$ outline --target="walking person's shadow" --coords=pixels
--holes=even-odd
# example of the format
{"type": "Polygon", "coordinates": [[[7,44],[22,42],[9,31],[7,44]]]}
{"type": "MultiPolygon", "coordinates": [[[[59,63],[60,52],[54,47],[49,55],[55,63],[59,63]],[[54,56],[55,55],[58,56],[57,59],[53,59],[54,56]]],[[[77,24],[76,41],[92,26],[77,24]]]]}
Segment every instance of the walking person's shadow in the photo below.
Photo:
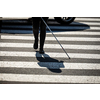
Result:
{"type": "Polygon", "coordinates": [[[45,54],[40,54],[37,50],[36,52],[36,58],[39,62],[38,63],[39,66],[48,68],[50,71],[57,73],[61,73],[62,72],[60,68],[64,68],[63,61],[60,61],[56,59],[50,57],[49,55],[45,54]]]}

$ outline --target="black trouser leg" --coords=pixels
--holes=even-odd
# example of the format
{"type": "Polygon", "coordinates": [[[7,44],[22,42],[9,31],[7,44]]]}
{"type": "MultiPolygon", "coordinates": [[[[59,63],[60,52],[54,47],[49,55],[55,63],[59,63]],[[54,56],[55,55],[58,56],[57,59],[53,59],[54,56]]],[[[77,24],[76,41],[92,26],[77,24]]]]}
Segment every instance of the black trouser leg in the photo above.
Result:
{"type": "Polygon", "coordinates": [[[32,17],[33,25],[33,32],[35,39],[36,42],[38,39],[39,30],[39,26],[40,18],[38,17],[32,17]]]}
{"type": "Polygon", "coordinates": [[[33,25],[33,32],[35,40],[34,47],[34,49],[37,49],[38,47],[38,38],[39,30],[39,26],[40,18],[38,17],[32,17],[33,25]]]}
{"type": "MultiPolygon", "coordinates": [[[[42,20],[41,18],[40,32],[40,50],[43,50],[45,40],[46,34],[46,26],[42,20]]],[[[48,18],[46,17],[42,18],[46,21],[44,22],[47,22],[48,18]]]]}

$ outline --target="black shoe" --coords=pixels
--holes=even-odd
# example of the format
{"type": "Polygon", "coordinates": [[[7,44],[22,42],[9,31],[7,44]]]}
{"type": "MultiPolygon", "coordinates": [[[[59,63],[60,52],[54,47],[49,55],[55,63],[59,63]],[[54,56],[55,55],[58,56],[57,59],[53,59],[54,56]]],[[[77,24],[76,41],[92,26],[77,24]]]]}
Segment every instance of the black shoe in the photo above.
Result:
{"type": "Polygon", "coordinates": [[[34,45],[34,49],[38,49],[38,43],[35,42],[34,45]]]}
{"type": "Polygon", "coordinates": [[[39,53],[42,54],[44,54],[45,53],[43,49],[40,50],[39,48],[39,53]]]}

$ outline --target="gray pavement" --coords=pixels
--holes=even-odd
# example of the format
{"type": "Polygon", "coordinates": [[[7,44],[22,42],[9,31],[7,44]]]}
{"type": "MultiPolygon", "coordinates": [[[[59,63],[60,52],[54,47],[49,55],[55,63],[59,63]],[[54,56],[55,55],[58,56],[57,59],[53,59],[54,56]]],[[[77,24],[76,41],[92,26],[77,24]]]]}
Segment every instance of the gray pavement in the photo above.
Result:
{"type": "Polygon", "coordinates": [[[61,25],[55,21],[51,18],[48,22],[48,24],[53,32],[60,42],[70,57],[72,59],[68,59],[68,58],[52,35],[47,28],[47,35],[44,48],[46,54],[42,55],[38,54],[38,49],[35,51],[33,48],[34,39],[32,29],[32,23],[28,23],[27,21],[3,21],[0,36],[0,83],[66,83],[100,83],[100,18],[76,18],[76,20],[71,24],[69,26],[61,25]]]}

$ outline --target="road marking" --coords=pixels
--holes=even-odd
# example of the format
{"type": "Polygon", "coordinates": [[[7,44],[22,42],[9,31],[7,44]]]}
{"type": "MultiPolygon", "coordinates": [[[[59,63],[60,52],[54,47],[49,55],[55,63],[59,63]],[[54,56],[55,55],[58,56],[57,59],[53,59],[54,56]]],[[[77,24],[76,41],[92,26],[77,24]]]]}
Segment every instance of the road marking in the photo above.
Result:
{"type": "Polygon", "coordinates": [[[72,22],[71,25],[82,25],[87,26],[88,25],[92,25],[97,26],[95,25],[100,25],[100,21],[99,23],[94,21],[95,22],[80,22],[82,21],[79,22],[75,21],[77,22],[72,22]]]}
{"type": "MultiPolygon", "coordinates": [[[[24,57],[43,57],[41,56],[46,57],[53,57],[60,58],[58,57],[66,58],[66,54],[64,53],[58,53],[54,52],[56,53],[52,52],[46,52],[46,54],[41,55],[41,54],[34,52],[23,52],[13,51],[15,52],[7,51],[0,51],[0,56],[12,56],[13,57],[14,56],[19,57],[17,56],[24,57]]],[[[79,53],[81,54],[77,53],[68,53],[68,55],[72,58],[79,58],[92,59],[100,59],[100,54],[88,54],[82,53],[84,54],[79,53]]]]}
{"type": "Polygon", "coordinates": [[[15,39],[28,40],[34,40],[34,36],[21,36],[9,35],[1,35],[1,39],[15,39]]]}
{"type": "Polygon", "coordinates": [[[2,73],[4,74],[0,74],[0,80],[3,81],[8,81],[23,82],[47,82],[51,83],[55,82],[62,83],[100,83],[100,76],[76,76],[66,75],[68,76],[62,75],[57,76],[59,75],[32,75],[22,74],[24,75],[20,74],[8,74],[2,73]]]}
{"type": "MultiPolygon", "coordinates": [[[[82,37],[69,37],[65,36],[67,37],[58,37],[56,38],[60,41],[93,41],[91,42],[96,41],[100,41],[100,38],[94,38],[82,37]]],[[[49,37],[47,37],[46,40],[52,40],[50,41],[55,40],[54,36],[53,38],[49,37]]]]}
{"type": "MultiPolygon", "coordinates": [[[[69,44],[67,45],[63,44],[61,45],[65,48],[63,49],[77,49],[90,50],[100,50],[100,46],[98,45],[73,45],[69,44]]],[[[5,43],[1,42],[0,45],[0,47],[12,47],[17,48],[15,47],[24,48],[33,48],[33,43],[5,43]]],[[[55,49],[53,48],[57,49],[61,49],[60,45],[58,44],[44,44],[44,48],[52,48],[55,49]]]]}
{"type": "Polygon", "coordinates": [[[12,68],[10,67],[15,68],[50,68],[55,69],[53,68],[58,69],[56,68],[65,69],[88,69],[92,70],[96,69],[100,70],[100,64],[98,63],[73,63],[59,62],[32,62],[24,61],[26,62],[22,61],[24,62],[19,61],[15,62],[17,61],[0,61],[0,67],[5,67],[12,68]]]}
{"type": "MultiPolygon", "coordinates": [[[[59,35],[66,35],[67,38],[67,35],[81,35],[79,36],[84,35],[100,35],[100,32],[84,32],[80,31],[76,32],[78,31],[73,32],[69,31],[70,32],[54,32],[55,36],[56,34],[59,35]]],[[[47,32],[47,34],[52,34],[49,32],[47,32]]]]}
{"type": "MultiPolygon", "coordinates": [[[[83,37],[69,37],[65,36],[67,37],[58,37],[56,38],[60,41],[100,41],[100,38],[95,38],[91,37],[93,38],[83,37]]],[[[34,37],[32,36],[13,36],[5,35],[1,35],[1,39],[16,39],[20,40],[18,39],[23,40],[34,40],[34,37]]],[[[54,37],[50,38],[52,37],[46,37],[46,40],[51,40],[51,41],[56,39],[54,37]]]]}
{"type": "Polygon", "coordinates": [[[95,25],[100,25],[100,23],[93,21],[95,22],[84,22],[86,21],[82,22],[80,19],[80,22],[75,21],[77,22],[72,22],[71,25],[82,25],[83,26],[92,25],[97,26],[95,25]]]}
{"type": "Polygon", "coordinates": [[[86,17],[85,19],[85,17],[83,18],[79,17],[81,18],[77,18],[76,16],[75,21],[81,20],[80,21],[84,20],[85,21],[100,21],[100,18],[90,18],[86,17]]]}

